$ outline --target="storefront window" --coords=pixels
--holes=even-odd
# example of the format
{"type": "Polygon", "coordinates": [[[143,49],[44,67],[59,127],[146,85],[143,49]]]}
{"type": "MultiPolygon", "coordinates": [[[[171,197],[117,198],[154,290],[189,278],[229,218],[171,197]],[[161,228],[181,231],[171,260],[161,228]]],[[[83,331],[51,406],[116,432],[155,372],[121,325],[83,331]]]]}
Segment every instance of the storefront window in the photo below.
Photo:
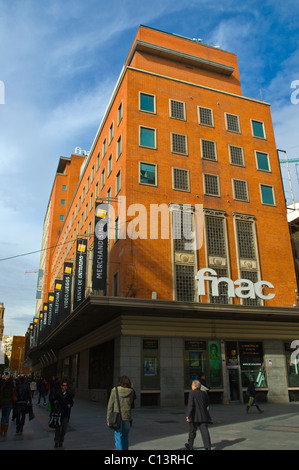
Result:
{"type": "Polygon", "coordinates": [[[142,375],[141,386],[143,390],[159,390],[160,386],[159,361],[159,345],[158,340],[150,339],[143,339],[142,362],[142,375]]]}
{"type": "Polygon", "coordinates": [[[213,388],[217,388],[222,387],[222,377],[221,360],[221,356],[220,343],[216,341],[211,341],[208,343],[209,359],[209,367],[210,387],[213,388]]]}
{"type": "Polygon", "coordinates": [[[191,384],[193,380],[199,380],[202,374],[206,374],[206,368],[207,370],[206,361],[206,341],[185,341],[185,378],[184,383],[185,389],[190,389],[191,384]]]}
{"type": "Polygon", "coordinates": [[[287,367],[288,385],[290,387],[299,387],[299,364],[295,364],[291,359],[291,355],[292,355],[296,349],[291,348],[291,343],[287,343],[286,345],[285,343],[285,350],[287,367]]]}
{"type": "Polygon", "coordinates": [[[241,370],[242,386],[247,388],[249,384],[254,381],[256,384],[256,388],[262,388],[267,387],[265,369],[263,355],[263,348],[262,343],[256,342],[239,342],[239,353],[241,370]]]}

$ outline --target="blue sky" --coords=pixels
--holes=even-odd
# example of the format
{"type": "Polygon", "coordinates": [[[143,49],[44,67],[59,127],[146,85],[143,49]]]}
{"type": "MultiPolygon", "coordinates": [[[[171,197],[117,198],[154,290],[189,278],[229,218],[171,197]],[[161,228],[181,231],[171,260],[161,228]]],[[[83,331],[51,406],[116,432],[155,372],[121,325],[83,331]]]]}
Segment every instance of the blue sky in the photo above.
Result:
{"type": "MultiPolygon", "coordinates": [[[[238,57],[243,94],[270,102],[277,147],[287,151],[288,158],[299,158],[299,104],[292,103],[291,96],[297,90],[290,87],[299,77],[299,0],[271,0],[257,1],[215,0],[153,0],[147,3],[136,0],[86,0],[82,2],[78,0],[0,0],[0,83],[5,86],[4,103],[0,100],[0,259],[39,250],[41,246],[42,228],[50,192],[60,156],[69,156],[77,146],[89,150],[134,37],[140,24],[189,37],[202,38],[204,43],[234,52],[238,57]]],[[[40,253],[0,262],[0,301],[5,303],[5,334],[23,335],[34,315],[37,275],[24,273],[39,267],[40,253]]],[[[298,180],[299,166],[294,163],[290,165],[295,199],[299,200],[298,180]]],[[[285,166],[281,168],[288,202],[292,201],[285,166]]],[[[298,99],[299,93],[292,96],[298,99]]]]}

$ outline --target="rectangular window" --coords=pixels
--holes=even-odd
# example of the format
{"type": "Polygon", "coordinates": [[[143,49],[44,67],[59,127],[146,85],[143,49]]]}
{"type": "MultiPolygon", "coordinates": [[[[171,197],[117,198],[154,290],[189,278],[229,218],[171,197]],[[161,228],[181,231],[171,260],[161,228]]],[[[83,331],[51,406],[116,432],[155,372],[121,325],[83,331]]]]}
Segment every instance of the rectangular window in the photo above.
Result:
{"type": "Polygon", "coordinates": [[[157,185],[157,174],[156,176],[157,166],[154,164],[145,163],[140,161],[139,166],[139,183],[142,184],[150,185],[155,186],[157,185]]]}
{"type": "Polygon", "coordinates": [[[65,186],[64,184],[62,187],[63,190],[66,190],[67,188],[66,184],[65,186]]]}
{"type": "Polygon", "coordinates": [[[118,281],[119,275],[117,271],[115,274],[114,272],[113,279],[113,296],[118,296],[118,281]]]}
{"type": "Polygon", "coordinates": [[[177,119],[184,120],[186,119],[185,114],[185,103],[183,102],[172,100],[170,100],[170,117],[173,118],[177,119]]]}
{"type": "Polygon", "coordinates": [[[140,92],[139,97],[139,108],[142,112],[143,111],[151,113],[155,113],[155,96],[153,95],[148,94],[140,92]]]}
{"type": "Polygon", "coordinates": [[[61,200],[61,205],[65,205],[65,200],[61,200]]]}
{"type": "Polygon", "coordinates": [[[119,219],[118,216],[115,220],[114,236],[114,238],[115,242],[119,240],[119,219]]]}
{"type": "Polygon", "coordinates": [[[202,158],[214,161],[217,161],[216,147],[216,143],[213,141],[212,141],[201,139],[201,148],[202,158]]]}
{"type": "Polygon", "coordinates": [[[101,190],[105,184],[105,167],[102,171],[101,176],[101,190]]]}
{"type": "Polygon", "coordinates": [[[150,148],[156,148],[156,130],[154,129],[140,126],[140,146],[142,146],[150,148]]]}
{"type": "Polygon", "coordinates": [[[213,127],[214,126],[213,115],[213,110],[208,108],[200,107],[198,107],[199,123],[202,125],[213,127]]]}
{"type": "Polygon", "coordinates": [[[260,184],[260,188],[261,194],[262,203],[268,205],[275,205],[274,190],[272,186],[260,184]]]}
{"type": "Polygon", "coordinates": [[[181,134],[171,133],[171,150],[173,153],[177,153],[181,154],[186,155],[188,154],[187,141],[187,136],[181,134]]]}
{"type": "Polygon", "coordinates": [[[265,139],[265,136],[264,123],[259,121],[253,120],[251,120],[253,136],[256,137],[265,139]]]}
{"type": "Polygon", "coordinates": [[[118,159],[122,152],[122,136],[120,136],[117,141],[117,150],[116,159],[118,159]]]}
{"type": "Polygon", "coordinates": [[[257,151],[256,150],[256,154],[257,168],[260,170],[267,171],[271,171],[270,169],[269,154],[257,151]]]}
{"type": "Polygon", "coordinates": [[[111,154],[108,160],[108,176],[109,176],[112,170],[112,154],[111,154]]]}
{"type": "Polygon", "coordinates": [[[118,194],[121,188],[121,171],[120,169],[116,176],[116,195],[118,194]]]}
{"type": "Polygon", "coordinates": [[[204,193],[205,195],[216,196],[220,196],[220,192],[219,179],[218,175],[204,174],[204,193]]]}
{"type": "Polygon", "coordinates": [[[102,157],[103,159],[106,153],[106,146],[107,148],[106,137],[103,142],[102,153],[102,157]]]}
{"type": "Polygon", "coordinates": [[[186,191],[190,191],[189,172],[189,170],[181,169],[177,168],[173,168],[172,170],[173,182],[173,189],[177,190],[186,191]]]}
{"type": "Polygon", "coordinates": [[[248,196],[248,192],[247,181],[234,179],[232,180],[233,186],[234,199],[241,201],[246,201],[247,203],[249,199],[248,196]]]}
{"type": "Polygon", "coordinates": [[[189,265],[184,265],[176,264],[175,268],[176,270],[176,301],[194,302],[195,288],[195,271],[193,265],[187,266],[189,265]]]}
{"type": "Polygon", "coordinates": [[[114,123],[112,122],[110,127],[109,130],[109,143],[112,141],[114,133],[114,123]]]}
{"type": "Polygon", "coordinates": [[[122,119],[123,115],[123,106],[122,102],[121,102],[118,108],[118,115],[117,113],[118,121],[118,125],[122,119]]]}
{"type": "Polygon", "coordinates": [[[243,166],[245,166],[243,150],[243,148],[231,145],[229,145],[230,163],[234,165],[243,166]]]}
{"type": "Polygon", "coordinates": [[[225,113],[226,119],[226,129],[229,131],[233,132],[240,133],[240,127],[239,120],[239,116],[231,114],[225,113]]]}

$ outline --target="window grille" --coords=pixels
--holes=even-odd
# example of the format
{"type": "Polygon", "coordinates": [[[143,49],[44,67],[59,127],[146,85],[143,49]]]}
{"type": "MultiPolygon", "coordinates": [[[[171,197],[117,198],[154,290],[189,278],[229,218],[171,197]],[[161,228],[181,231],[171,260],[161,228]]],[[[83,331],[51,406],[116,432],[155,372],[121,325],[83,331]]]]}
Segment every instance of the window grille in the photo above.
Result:
{"type": "Polygon", "coordinates": [[[199,120],[200,124],[208,126],[213,126],[213,114],[212,110],[207,108],[199,107],[199,120]]]}
{"type": "Polygon", "coordinates": [[[220,196],[219,180],[217,175],[204,174],[205,194],[208,195],[216,196],[220,196]]]}
{"type": "Polygon", "coordinates": [[[208,255],[226,256],[225,234],[224,231],[224,219],[219,217],[207,216],[205,218],[206,227],[206,231],[207,245],[208,255]]]}
{"type": "Polygon", "coordinates": [[[192,234],[194,237],[193,228],[193,214],[188,211],[173,211],[172,215],[173,225],[173,242],[175,251],[184,252],[194,252],[185,248],[189,245],[193,242],[192,234]]]}
{"type": "Polygon", "coordinates": [[[217,160],[216,153],[216,145],[214,141],[203,140],[203,138],[201,142],[202,146],[202,156],[203,158],[215,161],[217,160]]]}
{"type": "Polygon", "coordinates": [[[234,191],[234,197],[236,200],[247,201],[248,201],[248,195],[247,182],[243,180],[238,180],[234,179],[233,181],[234,191]]]}
{"type": "Polygon", "coordinates": [[[185,120],[185,103],[173,100],[170,100],[170,116],[173,118],[184,120],[185,120]]]}
{"type": "Polygon", "coordinates": [[[173,152],[183,154],[187,154],[187,137],[184,135],[172,133],[172,150],[173,152]]]}
{"type": "MultiPolygon", "coordinates": [[[[228,286],[226,282],[222,282],[218,284],[218,291],[219,295],[217,296],[213,296],[211,295],[211,291],[212,287],[210,282],[210,303],[219,304],[228,304],[229,302],[228,290],[228,286]]],[[[226,268],[216,268],[216,269],[213,267],[217,273],[217,278],[224,277],[228,277],[228,272],[226,268]]]]}
{"type": "MultiPolygon", "coordinates": [[[[243,279],[247,279],[255,283],[258,281],[258,272],[256,271],[247,271],[243,270],[245,271],[241,271],[241,278],[243,279]]],[[[261,302],[260,301],[261,299],[256,297],[255,299],[245,298],[247,299],[242,299],[243,306],[244,305],[260,305],[261,302]]]]}
{"type": "Polygon", "coordinates": [[[242,220],[236,220],[237,233],[239,250],[239,254],[240,258],[249,259],[256,259],[255,239],[254,235],[253,226],[253,222],[250,222],[242,220]]]}
{"type": "Polygon", "coordinates": [[[240,131],[239,121],[239,117],[235,115],[230,114],[226,114],[227,129],[228,131],[237,132],[239,133],[240,131]]]}
{"type": "Polygon", "coordinates": [[[175,267],[176,275],[176,300],[181,301],[192,302],[194,301],[195,287],[195,273],[194,266],[186,265],[178,265],[178,263],[175,267]]]}
{"type": "Polygon", "coordinates": [[[230,150],[231,164],[242,166],[244,166],[244,160],[243,149],[240,147],[230,145],[230,150]]]}
{"type": "Polygon", "coordinates": [[[173,169],[173,188],[177,190],[188,191],[189,191],[190,188],[189,183],[189,171],[184,169],[174,168],[173,169]]]}

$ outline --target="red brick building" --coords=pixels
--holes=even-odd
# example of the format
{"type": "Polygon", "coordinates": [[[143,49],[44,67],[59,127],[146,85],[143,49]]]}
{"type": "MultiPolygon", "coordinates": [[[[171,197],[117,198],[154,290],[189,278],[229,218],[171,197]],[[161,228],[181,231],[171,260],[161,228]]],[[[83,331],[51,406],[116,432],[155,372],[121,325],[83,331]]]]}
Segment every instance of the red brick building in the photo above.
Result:
{"type": "MultiPolygon", "coordinates": [[[[29,352],[36,367],[56,367],[58,372],[71,375],[76,382],[79,393],[104,400],[119,373],[132,375],[141,403],[181,404],[192,379],[204,372],[212,388],[215,399],[225,401],[241,401],[249,380],[257,380],[259,388],[272,401],[285,401],[299,390],[298,374],[290,365],[290,344],[298,333],[295,273],[284,196],[269,104],[242,95],[237,60],[234,54],[174,35],[141,26],[137,34],[91,148],[81,168],[78,184],[74,186],[57,240],[57,247],[45,262],[45,274],[48,279],[43,301],[47,304],[49,292],[54,292],[56,280],[62,281],[66,267],[72,275],[71,303],[67,315],[60,315],[55,325],[41,324],[38,345],[29,352]],[[100,204],[110,204],[107,244],[98,242],[97,225],[108,206],[100,204]],[[196,238],[198,246],[189,243],[196,238]],[[45,349],[52,353],[45,357],[45,349]]],[[[57,310],[62,301],[57,294],[57,310]]]]}

